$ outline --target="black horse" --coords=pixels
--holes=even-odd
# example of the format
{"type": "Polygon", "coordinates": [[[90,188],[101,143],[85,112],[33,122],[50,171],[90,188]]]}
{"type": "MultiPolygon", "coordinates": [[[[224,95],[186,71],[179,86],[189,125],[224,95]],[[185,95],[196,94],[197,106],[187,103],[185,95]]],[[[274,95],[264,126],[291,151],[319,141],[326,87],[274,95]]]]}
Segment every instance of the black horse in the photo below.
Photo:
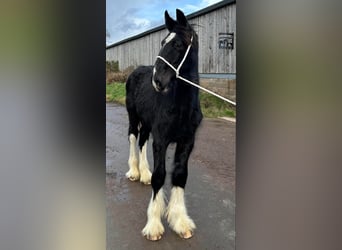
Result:
{"type": "Polygon", "coordinates": [[[140,180],[144,184],[152,184],[153,190],[147,213],[148,221],[142,232],[149,240],[159,240],[165,231],[160,218],[166,213],[167,220],[172,229],[183,238],[191,238],[196,225],[188,215],[184,200],[184,193],[188,172],[188,160],[194,144],[196,130],[202,119],[202,114],[199,101],[199,93],[198,89],[179,79],[178,75],[199,85],[198,62],[198,37],[182,12],[177,9],[177,20],[172,19],[165,10],[165,24],[170,33],[166,37],[161,43],[162,47],[156,60],[154,66],[140,66],[130,75],[126,83],[126,105],[129,117],[129,129],[130,153],[128,162],[129,170],[125,175],[132,181],[140,180]],[[177,143],[172,176],[172,187],[170,200],[166,212],[163,189],[166,174],[165,167],[165,156],[167,148],[170,143],[177,143]],[[147,141],[151,131],[153,142],[154,169],[152,176],[150,171],[146,155],[147,141]],[[135,149],[137,136],[139,135],[139,159],[138,161],[135,149]]]}

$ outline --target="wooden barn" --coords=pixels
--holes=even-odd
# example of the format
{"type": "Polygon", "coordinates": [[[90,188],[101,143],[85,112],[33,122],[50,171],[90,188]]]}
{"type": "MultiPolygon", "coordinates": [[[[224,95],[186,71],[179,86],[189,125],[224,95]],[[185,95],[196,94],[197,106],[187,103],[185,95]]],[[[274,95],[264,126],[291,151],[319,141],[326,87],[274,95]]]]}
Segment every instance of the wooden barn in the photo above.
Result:
{"type": "MultiPolygon", "coordinates": [[[[236,1],[229,0],[225,0],[218,3],[193,13],[187,16],[189,23],[193,24],[196,31],[199,37],[199,71],[201,79],[201,85],[234,100],[236,99],[235,92],[236,86],[235,82],[236,70],[236,1]]],[[[106,49],[106,61],[119,61],[119,70],[124,70],[130,66],[147,65],[153,65],[161,47],[161,41],[168,33],[167,29],[163,25],[108,46],[106,49]]]]}

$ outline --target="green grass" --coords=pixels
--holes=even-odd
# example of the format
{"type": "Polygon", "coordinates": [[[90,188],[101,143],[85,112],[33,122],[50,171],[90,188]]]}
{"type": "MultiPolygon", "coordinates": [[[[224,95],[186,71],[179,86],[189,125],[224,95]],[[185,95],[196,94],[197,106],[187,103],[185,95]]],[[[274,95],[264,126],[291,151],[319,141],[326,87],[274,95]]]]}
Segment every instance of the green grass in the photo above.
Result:
{"type": "MultiPolygon", "coordinates": [[[[204,116],[208,118],[227,117],[236,117],[236,108],[231,105],[216,97],[204,92],[200,91],[200,99],[202,112],[204,116]]],[[[106,102],[115,102],[120,104],[125,105],[125,97],[126,93],[125,88],[125,83],[111,83],[106,85],[106,102]]]]}
{"type": "Polygon", "coordinates": [[[106,85],[106,101],[109,102],[115,102],[120,104],[125,105],[125,98],[126,94],[125,85],[124,83],[112,83],[106,85]]]}
{"type": "Polygon", "coordinates": [[[212,95],[202,91],[200,91],[200,97],[201,109],[204,116],[205,117],[209,118],[226,117],[236,117],[236,108],[228,103],[212,95]]]}

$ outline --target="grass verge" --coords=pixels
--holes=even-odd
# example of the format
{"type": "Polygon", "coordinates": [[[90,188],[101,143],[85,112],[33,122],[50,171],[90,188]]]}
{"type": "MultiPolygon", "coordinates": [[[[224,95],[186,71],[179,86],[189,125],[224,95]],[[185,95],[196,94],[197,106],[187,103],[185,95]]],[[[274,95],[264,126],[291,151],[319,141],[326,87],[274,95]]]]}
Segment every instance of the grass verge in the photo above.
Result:
{"type": "Polygon", "coordinates": [[[209,118],[226,117],[236,117],[236,108],[232,105],[208,93],[201,91],[200,92],[200,97],[201,109],[204,116],[205,117],[209,118]]]}
{"type": "MultiPolygon", "coordinates": [[[[227,117],[236,117],[236,108],[224,101],[216,97],[204,92],[200,91],[200,99],[202,112],[204,116],[208,118],[227,117]]],[[[115,102],[120,104],[125,105],[125,97],[126,93],[125,88],[125,83],[120,83],[114,82],[116,83],[111,83],[106,85],[106,102],[115,102]]]]}
{"type": "Polygon", "coordinates": [[[106,102],[115,102],[120,104],[125,105],[126,92],[124,83],[119,83],[115,82],[115,83],[106,84],[106,102]]]}

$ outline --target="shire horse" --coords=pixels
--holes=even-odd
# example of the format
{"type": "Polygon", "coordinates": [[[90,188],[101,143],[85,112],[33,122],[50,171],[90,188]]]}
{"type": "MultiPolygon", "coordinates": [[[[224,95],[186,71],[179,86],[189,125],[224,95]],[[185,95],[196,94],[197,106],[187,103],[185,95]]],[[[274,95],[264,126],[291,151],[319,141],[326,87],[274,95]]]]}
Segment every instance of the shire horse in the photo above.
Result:
{"type": "Polygon", "coordinates": [[[129,120],[128,132],[130,147],[130,151],[128,163],[129,167],[126,177],[132,181],[139,181],[145,184],[152,184],[152,196],[149,203],[147,213],[147,223],[141,233],[149,240],[159,240],[164,232],[164,228],[160,218],[165,215],[170,226],[179,236],[186,239],[192,237],[195,227],[194,222],[188,215],[184,199],[184,193],[188,172],[188,160],[194,144],[196,130],[202,119],[202,114],[199,101],[199,90],[178,78],[179,75],[197,84],[199,83],[198,64],[198,39],[197,35],[187,20],[182,11],[176,9],[177,20],[172,19],[165,10],[165,24],[169,33],[161,42],[162,47],[153,66],[141,66],[131,73],[126,83],[126,104],[129,120]],[[170,143],[177,143],[174,159],[174,168],[172,174],[172,186],[170,199],[166,209],[163,188],[166,174],[165,167],[165,157],[167,148],[170,143]],[[148,138],[152,132],[153,142],[153,153],[154,165],[153,174],[150,172],[146,154],[148,138]],[[139,161],[136,152],[136,143],[139,133],[139,161]]]}

